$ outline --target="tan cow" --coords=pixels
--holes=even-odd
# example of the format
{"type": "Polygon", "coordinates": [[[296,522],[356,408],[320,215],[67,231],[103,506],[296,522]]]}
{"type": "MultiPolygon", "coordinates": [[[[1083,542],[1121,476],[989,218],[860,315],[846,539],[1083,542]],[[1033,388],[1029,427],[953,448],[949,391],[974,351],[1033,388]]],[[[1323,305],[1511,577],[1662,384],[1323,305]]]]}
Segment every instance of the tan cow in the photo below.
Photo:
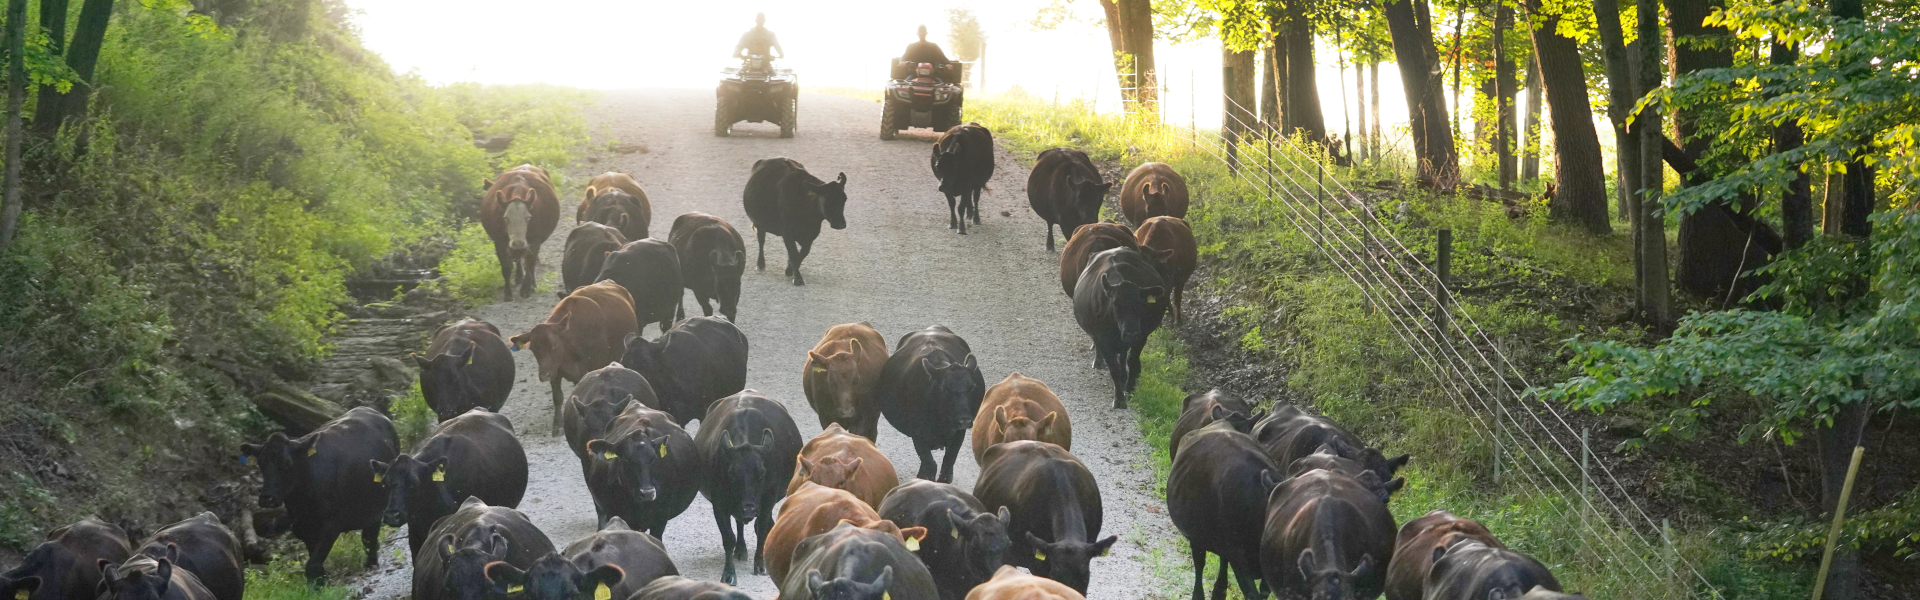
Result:
{"type": "Polygon", "coordinates": [[[807,443],[796,457],[796,468],[787,490],[789,495],[810,481],[824,486],[846,490],[871,506],[877,506],[888,492],[899,485],[898,476],[892,464],[869,439],[849,432],[835,422],[807,443]]]}
{"type": "Polygon", "coordinates": [[[1172,310],[1176,325],[1183,322],[1182,311],[1184,290],[1197,265],[1197,244],[1190,226],[1181,218],[1169,216],[1157,216],[1150,218],[1135,231],[1136,241],[1159,272],[1165,284],[1172,287],[1172,310]]]}
{"type": "Polygon", "coordinates": [[[1150,162],[1140,165],[1131,171],[1122,185],[1119,197],[1121,211],[1128,221],[1136,225],[1141,225],[1151,217],[1162,216],[1185,217],[1189,206],[1189,190],[1183,177],[1166,163],[1150,162]]]}
{"type": "Polygon", "coordinates": [[[584,198],[576,209],[576,223],[586,220],[586,216],[591,210],[594,198],[603,192],[616,189],[638,198],[649,207],[648,215],[650,223],[650,204],[645,193],[635,179],[629,174],[609,171],[593,177],[589,181],[584,193],[584,198]]]}
{"type": "Polygon", "coordinates": [[[764,544],[767,572],[776,583],[786,581],[795,548],[802,540],[831,530],[844,521],[860,527],[894,534],[911,550],[916,550],[920,539],[924,538],[927,530],[923,527],[900,528],[891,521],[881,519],[872,507],[846,491],[808,482],[803,484],[783,501],[773,527],[768,533],[764,544]]]}
{"type": "Polygon", "coordinates": [[[561,380],[577,382],[589,372],[605,367],[621,358],[626,337],[637,332],[632,298],[624,288],[611,281],[604,281],[576,289],[553,308],[546,321],[521,334],[510,338],[512,349],[531,348],[537,360],[539,381],[552,381],[553,434],[560,433],[563,396],[561,380]]]}
{"type": "Polygon", "coordinates": [[[872,395],[873,387],[889,355],[885,339],[869,324],[863,322],[837,325],[830,328],[814,348],[803,366],[803,389],[823,428],[836,422],[854,433],[877,441],[877,427],[880,411],[872,395]]]}
{"type": "Polygon", "coordinates": [[[1015,372],[987,390],[976,415],[972,429],[972,444],[977,463],[981,461],[988,448],[1001,442],[1032,440],[1052,443],[1071,450],[1072,428],[1067,411],[1058,396],[1044,383],[1015,372]]]}
{"type": "Polygon", "coordinates": [[[1085,596],[1066,585],[1054,580],[1025,573],[1015,566],[1003,564],[990,580],[972,589],[966,596],[966,600],[1085,600],[1085,596]]]}
{"type": "Polygon", "coordinates": [[[516,287],[522,297],[531,296],[536,283],[540,247],[556,228],[559,216],[559,203],[547,170],[528,164],[523,164],[503,172],[495,179],[483,179],[483,196],[476,216],[494,245],[504,281],[503,294],[506,300],[513,300],[516,287]]]}

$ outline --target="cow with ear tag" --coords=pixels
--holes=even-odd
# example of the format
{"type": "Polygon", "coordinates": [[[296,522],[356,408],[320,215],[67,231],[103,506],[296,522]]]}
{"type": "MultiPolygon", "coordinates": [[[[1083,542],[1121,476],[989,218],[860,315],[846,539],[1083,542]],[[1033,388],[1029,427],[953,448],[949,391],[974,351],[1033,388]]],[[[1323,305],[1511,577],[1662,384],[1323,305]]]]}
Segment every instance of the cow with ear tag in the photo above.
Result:
{"type": "Polygon", "coordinates": [[[619,362],[641,374],[652,387],[658,403],[648,406],[669,413],[677,424],[687,425],[704,417],[714,402],[745,389],[749,350],[748,339],[740,329],[727,320],[713,317],[692,317],[651,341],[635,335],[625,337],[625,348],[619,362]]]}
{"type": "Polygon", "coordinates": [[[730,585],[737,583],[733,561],[746,558],[745,530],[748,522],[754,525],[758,542],[753,563],[753,573],[766,573],[765,551],[768,535],[773,525],[772,507],[782,499],[802,445],[797,426],[782,404],[750,389],[713,403],[702,423],[695,441],[705,466],[700,493],[710,501],[726,555],[721,580],[730,585]]]}
{"type": "Polygon", "coordinates": [[[1055,444],[1033,441],[1001,443],[989,449],[973,494],[987,507],[1008,507],[1011,517],[1007,529],[1013,543],[1008,556],[1011,564],[1028,568],[1036,575],[1051,578],[1084,593],[1091,580],[1091,559],[1106,556],[1118,536],[1098,537],[1104,519],[1098,483],[1080,459],[1055,444]]]}
{"type": "Polygon", "coordinates": [[[97,596],[100,600],[216,600],[214,596],[192,572],[176,567],[172,558],[164,557],[137,556],[123,563],[115,564],[103,559],[98,561],[97,568],[103,573],[97,596]]]}
{"type": "Polygon", "coordinates": [[[759,246],[758,269],[765,270],[764,246],[768,234],[781,236],[786,247],[788,262],[785,274],[795,286],[806,285],[799,268],[820,233],[822,221],[837,230],[846,229],[845,206],[848,198],[845,189],[847,178],[843,172],[833,181],[824,181],[809,173],[800,162],[786,158],[772,158],[755,161],[743,197],[744,207],[756,231],[759,246]]]}
{"type": "Polygon", "coordinates": [[[1312,454],[1297,459],[1287,466],[1288,475],[1296,475],[1315,469],[1325,469],[1345,474],[1353,477],[1375,494],[1383,502],[1390,502],[1391,494],[1402,488],[1405,483],[1404,478],[1398,477],[1383,482],[1375,471],[1366,469],[1359,461],[1346,457],[1354,454],[1343,439],[1335,438],[1322,445],[1312,454]]]}
{"type": "MultiPolygon", "coordinates": [[[[710,302],[717,301],[720,313],[729,321],[737,322],[737,311],[745,265],[743,238],[728,221],[716,216],[699,212],[690,212],[675,218],[667,240],[678,251],[682,283],[702,309],[704,316],[713,316],[715,311],[710,302]]],[[[676,305],[676,319],[685,318],[684,305],[676,305]]]]}
{"type": "Polygon", "coordinates": [[[901,527],[923,527],[929,533],[915,552],[926,565],[933,577],[943,600],[957,600],[966,596],[969,591],[989,579],[1009,559],[1006,555],[1011,544],[1007,528],[1012,518],[1007,506],[992,512],[971,494],[953,485],[923,480],[913,480],[890,491],[877,508],[881,518],[889,520],[901,527]]]}
{"type": "Polygon", "coordinates": [[[386,504],[386,489],[375,480],[372,464],[376,461],[392,461],[397,453],[397,435],[389,418],[370,407],[358,407],[296,439],[275,431],[261,444],[242,444],[243,461],[258,463],[263,481],[258,503],[266,509],[284,505],[293,535],[304,543],[309,553],[304,573],[312,583],[323,580],[325,560],[341,532],[360,531],[369,569],[377,563],[381,514],[386,504]]]}
{"type": "Polygon", "coordinates": [[[665,413],[634,403],[613,419],[600,435],[586,443],[585,476],[601,525],[607,525],[615,518],[630,523],[658,538],[664,538],[664,530],[669,521],[685,511],[699,491],[705,473],[699,449],[692,438],[665,413]]]}
{"type": "Polygon", "coordinates": [[[1137,385],[1142,367],[1140,357],[1148,338],[1161,324],[1167,306],[1166,286],[1155,268],[1139,251],[1123,247],[1100,252],[1090,261],[1077,282],[1073,302],[1076,321],[1092,339],[1095,353],[1094,368],[1107,368],[1115,386],[1114,408],[1126,408],[1128,398],[1137,385]]]}
{"type": "Polygon", "coordinates": [[[882,368],[875,390],[877,404],[889,423],[912,439],[921,462],[916,477],[944,482],[952,482],[953,467],[984,397],[986,386],[976,358],[966,341],[942,324],[904,335],[882,368]],[[934,449],[944,449],[944,457],[936,469],[932,453],[934,449]]]}
{"type": "Polygon", "coordinates": [[[410,454],[400,454],[392,462],[371,461],[376,481],[387,490],[387,504],[382,516],[383,522],[392,527],[407,526],[409,549],[417,556],[428,537],[428,532],[438,520],[455,512],[465,498],[474,497],[495,506],[517,507],[527,488],[529,466],[524,449],[516,436],[511,421],[503,415],[476,408],[467,413],[444,422],[410,454]]]}
{"type": "Polygon", "coordinates": [[[562,408],[562,424],[568,447],[584,463],[588,457],[585,446],[588,440],[600,435],[611,421],[634,403],[653,407],[659,402],[649,382],[638,372],[627,368],[618,361],[603,368],[587,373],[572,390],[562,408]]]}
{"type": "Polygon", "coordinates": [[[934,600],[938,598],[937,589],[927,569],[902,540],[899,534],[880,529],[863,528],[849,522],[841,522],[831,530],[805,539],[794,548],[792,565],[786,578],[779,582],[780,598],[787,600],[934,600]]]}
{"type": "Polygon", "coordinates": [[[423,398],[439,420],[451,419],[475,407],[483,407],[490,411],[498,412],[510,394],[515,375],[515,366],[510,349],[497,328],[490,323],[468,318],[447,326],[438,331],[424,354],[417,354],[412,357],[420,369],[420,384],[423,398]]]}
{"type": "MultiPolygon", "coordinates": [[[[510,508],[490,506],[477,498],[468,498],[455,513],[440,520],[429,533],[427,547],[413,556],[413,600],[484,600],[497,597],[499,592],[488,578],[488,566],[497,561],[524,570],[530,568],[540,558],[555,551],[551,541],[521,513],[510,508]]],[[[523,591],[509,589],[509,595],[523,591]]]]}
{"type": "Polygon", "coordinates": [[[0,574],[0,600],[97,600],[102,574],[96,563],[101,559],[114,563],[126,561],[131,554],[132,549],[125,532],[117,526],[90,516],[73,524],[55,530],[47,535],[46,540],[24,555],[17,566],[0,574]]]}
{"type": "Polygon", "coordinates": [[[241,600],[245,597],[246,578],[240,540],[212,512],[203,512],[195,516],[166,526],[143,542],[134,555],[168,559],[176,569],[183,569],[193,574],[214,596],[216,600],[241,600]]]}
{"type": "Polygon", "coordinates": [[[1268,495],[1267,510],[1260,545],[1260,567],[1267,587],[1279,593],[1316,599],[1375,598],[1383,592],[1387,562],[1392,557],[1395,537],[1395,522],[1385,503],[1356,479],[1336,472],[1316,469],[1277,483],[1268,495]]]}
{"type": "Polygon", "coordinates": [[[560,433],[563,409],[562,380],[578,382],[588,373],[616,361],[623,361],[624,342],[630,334],[637,333],[634,299],[618,282],[602,281],[575,289],[552,309],[545,321],[535,325],[528,331],[510,338],[513,351],[529,347],[537,360],[539,381],[551,382],[552,430],[555,435],[560,433]]]}
{"type": "Polygon", "coordinates": [[[1184,218],[1189,206],[1189,191],[1184,178],[1170,166],[1164,163],[1147,162],[1130,171],[1122,186],[1119,202],[1122,212],[1130,222],[1141,226],[1153,217],[1165,216],[1184,218]]]}
{"type": "Polygon", "coordinates": [[[888,354],[886,341],[870,323],[859,322],[841,324],[830,327],[813,349],[803,365],[803,390],[823,429],[837,423],[852,433],[877,441],[880,410],[875,402],[874,389],[888,354]]]}
{"type": "Polygon", "coordinates": [[[1009,441],[1034,440],[1054,443],[1070,451],[1072,447],[1072,426],[1065,407],[1056,394],[1044,383],[1015,371],[987,390],[973,422],[972,445],[977,464],[981,461],[987,449],[996,444],[1009,441]]]}

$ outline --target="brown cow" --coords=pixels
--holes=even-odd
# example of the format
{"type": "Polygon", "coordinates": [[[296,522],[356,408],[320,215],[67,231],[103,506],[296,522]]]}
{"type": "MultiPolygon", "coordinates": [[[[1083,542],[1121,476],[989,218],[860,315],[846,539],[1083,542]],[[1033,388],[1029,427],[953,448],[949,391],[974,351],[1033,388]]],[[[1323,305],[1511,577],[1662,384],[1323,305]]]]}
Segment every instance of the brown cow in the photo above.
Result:
{"type": "Polygon", "coordinates": [[[1443,509],[1438,509],[1406,523],[1397,534],[1392,558],[1387,566],[1385,595],[1388,600],[1422,600],[1424,593],[1424,587],[1438,550],[1445,550],[1455,539],[1472,539],[1496,548],[1505,548],[1488,529],[1476,521],[1456,516],[1443,509]]]}
{"type": "Polygon", "coordinates": [[[1120,191],[1119,202],[1123,215],[1132,223],[1142,226],[1149,218],[1160,216],[1185,217],[1189,204],[1189,192],[1184,178],[1169,165],[1156,162],[1149,162],[1138,166],[1129,173],[1120,191]]]}
{"type": "Polygon", "coordinates": [[[912,550],[917,549],[919,540],[927,535],[924,527],[900,528],[891,521],[883,520],[871,506],[847,491],[806,482],[789,495],[782,504],[774,526],[767,535],[765,554],[767,558],[767,572],[775,582],[786,582],[795,547],[804,539],[830,531],[844,520],[860,527],[894,534],[912,550]]]}
{"type": "Polygon", "coordinates": [[[836,422],[868,440],[877,440],[877,427],[880,411],[871,392],[889,355],[885,339],[869,324],[863,322],[837,325],[830,328],[809,354],[803,369],[803,389],[823,428],[836,422]]]}
{"type": "Polygon", "coordinates": [[[972,430],[972,446],[978,465],[989,447],[1007,441],[1033,440],[1052,443],[1071,451],[1072,427],[1068,413],[1057,395],[1043,382],[1014,372],[987,390],[975,418],[972,430]]]}
{"type": "Polygon", "coordinates": [[[589,181],[582,201],[576,209],[576,223],[587,220],[586,217],[593,207],[593,199],[605,191],[619,190],[640,200],[642,206],[646,208],[644,223],[650,223],[651,207],[647,196],[635,179],[629,174],[609,171],[593,177],[589,181]]]}
{"type": "Polygon", "coordinates": [[[536,325],[525,333],[510,338],[514,352],[525,346],[532,350],[538,362],[539,381],[551,381],[553,411],[553,434],[558,435],[561,427],[562,379],[576,383],[589,372],[600,369],[622,358],[625,337],[637,333],[632,298],[624,288],[610,280],[577,288],[553,308],[545,322],[536,325]]]}
{"type": "Polygon", "coordinates": [[[1085,600],[1085,596],[1066,585],[1053,580],[1024,573],[1018,567],[1003,564],[990,580],[972,589],[966,596],[966,600],[1085,600]]]}
{"type": "Polygon", "coordinates": [[[503,172],[495,179],[483,180],[484,194],[478,214],[483,228],[494,243],[504,282],[505,300],[512,300],[516,282],[523,297],[532,295],[535,284],[540,247],[556,229],[559,216],[559,202],[547,172],[540,167],[524,164],[503,172]]]}
{"type": "Polygon", "coordinates": [[[870,439],[850,433],[835,422],[807,443],[796,457],[796,468],[787,489],[789,495],[809,481],[825,486],[849,491],[870,506],[878,506],[887,493],[899,484],[898,476],[892,464],[877,448],[870,439]]]}
{"type": "Polygon", "coordinates": [[[1184,290],[1197,265],[1197,246],[1192,230],[1182,218],[1169,216],[1156,216],[1146,220],[1135,232],[1136,241],[1160,272],[1164,283],[1172,288],[1172,308],[1176,324],[1183,323],[1182,312],[1184,290]]]}
{"type": "Polygon", "coordinates": [[[1060,254],[1059,277],[1065,293],[1071,298],[1080,276],[1093,255],[1109,249],[1123,247],[1139,249],[1134,232],[1122,224],[1108,222],[1083,225],[1074,231],[1060,254]]]}

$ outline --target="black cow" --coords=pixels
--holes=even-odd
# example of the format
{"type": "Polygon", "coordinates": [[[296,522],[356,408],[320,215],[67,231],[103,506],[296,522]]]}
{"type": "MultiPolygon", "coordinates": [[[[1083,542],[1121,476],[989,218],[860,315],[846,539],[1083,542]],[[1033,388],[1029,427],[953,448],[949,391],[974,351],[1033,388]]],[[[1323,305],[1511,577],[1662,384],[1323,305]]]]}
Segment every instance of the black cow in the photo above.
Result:
{"type": "Polygon", "coordinates": [[[995,513],[971,494],[953,485],[920,479],[911,481],[890,491],[877,509],[882,519],[890,520],[901,528],[924,527],[927,531],[916,552],[931,573],[943,600],[962,600],[976,586],[987,581],[1006,561],[1006,554],[1011,542],[1006,530],[1012,516],[1004,505],[995,513]]]}
{"type": "Polygon", "coordinates": [[[657,323],[662,333],[672,327],[675,311],[683,295],[678,254],[672,245],[664,241],[648,238],[631,242],[607,256],[596,281],[611,280],[625,288],[632,297],[637,324],[636,333],[643,333],[647,324],[657,323]]]}
{"type": "Polygon", "coordinates": [[[147,556],[136,556],[122,563],[116,564],[101,560],[97,568],[103,573],[97,600],[217,600],[192,572],[175,566],[170,558],[155,558],[147,556]]]}
{"type": "Polygon", "coordinates": [[[635,336],[628,337],[621,363],[638,372],[650,383],[659,402],[650,406],[672,415],[676,423],[687,424],[704,417],[713,402],[745,389],[748,364],[748,341],[743,332],[729,321],[712,317],[695,317],[683,321],[677,326],[651,341],[635,336]]]}
{"type": "Polygon", "coordinates": [[[1438,549],[1424,586],[1424,600],[1519,600],[1537,587],[1554,593],[1562,590],[1559,582],[1546,567],[1533,558],[1509,549],[1490,546],[1478,540],[1460,538],[1444,549],[1438,549]]]}
{"type": "Polygon", "coordinates": [[[980,224],[979,209],[980,195],[990,180],[994,169],[994,146],[991,132],[985,127],[973,122],[951,128],[942,134],[932,147],[930,162],[933,173],[940,181],[939,189],[946,197],[949,205],[950,229],[957,229],[959,234],[966,235],[966,221],[970,215],[975,225],[980,224]]]}
{"type": "Polygon", "coordinates": [[[823,181],[807,172],[800,162],[785,158],[756,160],[743,195],[744,207],[756,231],[759,248],[757,269],[765,270],[764,245],[768,234],[781,236],[786,247],[788,262],[785,274],[796,286],[805,284],[800,268],[820,230],[822,220],[837,230],[847,228],[844,210],[847,197],[845,191],[846,177],[843,172],[833,181],[823,181]]]}
{"type": "Polygon", "coordinates": [[[523,570],[503,562],[489,563],[486,574],[497,590],[504,594],[517,588],[525,592],[525,600],[543,600],[626,599],[659,577],[678,575],[678,571],[660,542],[651,536],[628,528],[625,522],[615,518],[598,531],[569,544],[563,552],[547,555],[536,561],[530,569],[523,570]]]}
{"type": "Polygon", "coordinates": [[[25,600],[97,600],[102,574],[97,562],[104,560],[113,563],[125,562],[133,552],[125,533],[119,527],[90,516],[71,525],[54,530],[44,541],[24,556],[19,565],[0,574],[0,598],[18,600],[26,593],[25,600]]]}
{"type": "Polygon", "coordinates": [[[648,201],[634,196],[617,188],[611,188],[598,192],[591,200],[591,205],[586,220],[617,228],[629,242],[648,238],[651,218],[651,208],[648,201]]]}
{"type": "Polygon", "coordinates": [[[891,532],[862,528],[852,523],[843,521],[827,532],[807,538],[795,546],[792,563],[785,581],[779,582],[780,598],[788,600],[937,600],[939,596],[935,583],[926,566],[891,532]]]}
{"type": "Polygon", "coordinates": [[[176,569],[184,569],[194,575],[216,600],[240,600],[244,597],[246,581],[240,541],[212,512],[204,512],[193,517],[167,526],[143,542],[134,555],[158,559],[168,559],[176,569]]]}
{"type": "Polygon", "coordinates": [[[599,437],[610,422],[631,404],[658,405],[658,400],[649,382],[638,372],[624,367],[621,363],[616,362],[586,374],[575,386],[562,408],[563,431],[570,449],[582,462],[588,458],[585,446],[588,440],[599,437]]]}
{"type": "Polygon", "coordinates": [[[400,454],[389,463],[378,461],[370,462],[378,483],[385,486],[387,499],[383,520],[389,527],[407,526],[410,551],[417,556],[436,522],[459,509],[462,499],[472,497],[496,506],[515,508],[523,497],[528,483],[529,462],[510,420],[504,415],[476,409],[441,424],[430,436],[419,443],[412,454],[400,454]]]}
{"type": "Polygon", "coordinates": [[[1264,413],[1255,414],[1245,400],[1216,388],[1203,393],[1190,394],[1183,400],[1182,411],[1171,432],[1169,444],[1170,459],[1177,459],[1179,447],[1185,435],[1208,425],[1217,420],[1226,420],[1232,423],[1234,429],[1243,433],[1249,433],[1255,423],[1264,417],[1264,413]]]}
{"type": "Polygon", "coordinates": [[[1298,459],[1312,454],[1335,439],[1341,440],[1342,444],[1334,447],[1343,457],[1357,461],[1368,470],[1374,472],[1381,482],[1392,481],[1395,472],[1410,460],[1410,455],[1402,455],[1388,459],[1377,449],[1370,447],[1331,419],[1306,413],[1294,406],[1277,406],[1271,415],[1255,424],[1252,435],[1259,441],[1276,464],[1288,466],[1298,459]]]}
{"type": "Polygon", "coordinates": [[[1279,470],[1251,437],[1235,429],[1229,420],[1212,424],[1188,434],[1182,444],[1182,451],[1173,461],[1165,492],[1170,518],[1189,542],[1194,568],[1193,599],[1199,600],[1203,593],[1203,577],[1208,552],[1220,556],[1222,565],[1214,586],[1214,598],[1225,596],[1229,566],[1246,598],[1262,598],[1265,592],[1256,589],[1255,581],[1261,578],[1260,554],[1261,530],[1253,525],[1265,517],[1268,486],[1279,470]]]}
{"type": "Polygon", "coordinates": [[[986,506],[1009,508],[1012,517],[1007,527],[1012,544],[1008,557],[1011,564],[1029,569],[1033,574],[1057,580],[1084,594],[1090,581],[1090,559],[1108,554],[1118,535],[1097,540],[1103,517],[1101,496],[1093,475],[1074,455],[1054,444],[1035,441],[1018,441],[998,444],[988,450],[973,494],[986,506]]]}
{"type": "Polygon", "coordinates": [[[1389,502],[1392,494],[1404,486],[1405,482],[1404,478],[1397,477],[1383,482],[1375,471],[1369,470],[1359,461],[1347,457],[1355,454],[1341,438],[1333,438],[1327,443],[1320,446],[1314,453],[1296,459],[1285,467],[1289,475],[1297,475],[1315,469],[1324,469],[1344,474],[1353,477],[1374,493],[1383,502],[1389,502]]]}
{"type": "Polygon", "coordinates": [[[1095,353],[1094,368],[1106,367],[1115,385],[1114,408],[1126,408],[1128,397],[1137,385],[1141,369],[1140,356],[1149,337],[1161,324],[1167,305],[1166,288],[1157,271],[1138,251],[1128,248],[1116,248],[1096,254],[1078,280],[1072,300],[1076,321],[1092,339],[1095,353]]]}
{"type": "Polygon", "coordinates": [[[1352,477],[1326,470],[1314,470],[1278,483],[1269,494],[1260,550],[1261,571],[1267,587],[1283,597],[1336,598],[1376,598],[1382,593],[1396,535],[1395,523],[1385,504],[1352,477]]]}
{"type": "Polygon", "coordinates": [[[1053,148],[1040,153],[1030,174],[1027,187],[1030,206],[1046,223],[1045,241],[1048,250],[1055,250],[1053,227],[1059,226],[1063,239],[1070,237],[1080,226],[1096,222],[1104,197],[1113,184],[1105,181],[1084,152],[1067,148],[1053,148]]]}
{"type": "Polygon", "coordinates": [[[755,600],[750,596],[728,585],[716,582],[702,581],[680,576],[667,576],[656,580],[642,588],[627,600],[755,600]]]}
{"type": "Polygon", "coordinates": [[[701,455],[693,439],[666,413],[633,402],[593,439],[583,444],[588,455],[583,464],[588,488],[593,497],[599,523],[604,525],[617,517],[662,540],[669,520],[685,511],[700,490],[703,473],[701,455]]]}
{"type": "Polygon", "coordinates": [[[512,389],[516,366],[509,346],[497,328],[490,323],[468,318],[444,327],[437,332],[425,354],[413,356],[421,371],[420,384],[423,398],[441,420],[451,419],[475,407],[481,407],[496,412],[504,405],[512,389]]]}
{"type": "Polygon", "coordinates": [[[753,574],[765,574],[764,545],[773,523],[772,508],[785,495],[802,443],[797,426],[783,405],[751,389],[713,403],[701,425],[696,441],[705,468],[700,490],[712,506],[726,555],[722,581],[731,585],[737,583],[733,560],[745,558],[745,527],[748,522],[754,522],[757,541],[753,564],[753,574]]]}
{"type": "Polygon", "coordinates": [[[608,255],[626,245],[629,241],[619,229],[595,222],[586,222],[578,225],[570,231],[565,243],[561,269],[562,277],[562,288],[555,293],[562,299],[574,289],[593,283],[600,272],[608,255]]]}
{"type": "Polygon", "coordinates": [[[975,357],[966,341],[941,324],[903,336],[883,366],[873,392],[875,402],[891,424],[912,439],[921,462],[916,477],[951,483],[955,460],[967,441],[967,432],[978,412],[986,387],[975,357]],[[944,456],[936,473],[932,450],[944,447],[944,456]]]}
{"type": "Polygon", "coordinates": [[[490,506],[477,498],[467,498],[455,513],[438,521],[428,535],[428,546],[413,556],[412,600],[484,600],[501,597],[487,576],[490,563],[501,562],[525,570],[542,557],[555,552],[551,541],[520,512],[511,508],[490,506]]]}
{"type": "Polygon", "coordinates": [[[285,505],[293,535],[304,543],[310,555],[304,571],[309,580],[316,583],[324,579],[325,561],[341,532],[360,530],[369,569],[377,563],[381,514],[385,506],[386,494],[382,485],[374,480],[373,461],[392,461],[397,454],[398,438],[390,419],[370,407],[357,407],[300,438],[291,438],[277,431],[260,444],[243,444],[241,450],[246,460],[258,462],[263,481],[258,504],[266,509],[285,505]]]}
{"type": "MultiPolygon", "coordinates": [[[[737,311],[744,268],[744,243],[741,236],[730,223],[716,216],[699,212],[690,212],[676,218],[669,233],[669,241],[678,252],[682,283],[692,294],[706,316],[713,316],[714,310],[709,301],[717,301],[720,311],[729,321],[737,322],[737,311]]],[[[685,318],[684,305],[676,301],[676,318],[685,318]]]]}

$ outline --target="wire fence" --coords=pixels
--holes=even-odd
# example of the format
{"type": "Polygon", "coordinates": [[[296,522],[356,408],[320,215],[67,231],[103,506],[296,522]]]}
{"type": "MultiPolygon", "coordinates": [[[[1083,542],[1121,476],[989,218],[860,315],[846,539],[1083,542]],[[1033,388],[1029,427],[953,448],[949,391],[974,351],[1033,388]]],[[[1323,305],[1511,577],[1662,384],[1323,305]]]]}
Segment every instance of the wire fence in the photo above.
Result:
{"type": "MultiPolygon", "coordinates": [[[[1579,524],[1581,552],[1616,569],[1625,569],[1663,583],[1677,597],[1718,598],[1721,594],[1675,546],[1670,527],[1650,515],[1605,460],[1594,460],[1582,434],[1555,405],[1532,395],[1533,384],[1470,313],[1447,301],[1453,296],[1437,273],[1403,242],[1362,197],[1349,190],[1330,169],[1328,152],[1273,133],[1259,123],[1231,121],[1225,133],[1200,130],[1159,119],[1161,126],[1180,132],[1195,149],[1227,165],[1237,183],[1257,199],[1257,210],[1281,217],[1306,238],[1354,286],[1428,372],[1438,386],[1476,426],[1474,433],[1496,453],[1495,477],[1568,499],[1566,504],[1554,504],[1562,518],[1579,524]]],[[[1228,118],[1259,114],[1226,98],[1228,118]]]]}

